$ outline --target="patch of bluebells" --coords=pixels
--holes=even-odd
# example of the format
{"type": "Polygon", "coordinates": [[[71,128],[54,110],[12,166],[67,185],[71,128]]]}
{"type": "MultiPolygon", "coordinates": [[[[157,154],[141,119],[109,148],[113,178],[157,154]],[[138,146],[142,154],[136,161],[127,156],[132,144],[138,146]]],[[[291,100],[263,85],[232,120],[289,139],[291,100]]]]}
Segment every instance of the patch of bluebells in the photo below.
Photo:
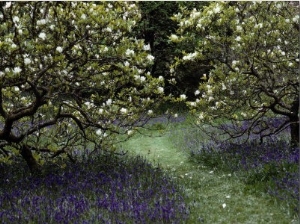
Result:
{"type": "MultiPolygon", "coordinates": [[[[289,207],[297,214],[299,213],[299,188],[300,184],[299,175],[299,148],[292,148],[287,140],[283,137],[288,135],[289,130],[287,128],[284,133],[264,139],[263,143],[260,143],[256,136],[250,136],[249,141],[245,142],[244,139],[236,139],[228,141],[208,141],[204,143],[197,141],[190,137],[187,137],[188,141],[186,143],[189,147],[191,155],[194,160],[199,161],[211,167],[218,168],[228,172],[234,172],[241,175],[246,184],[260,186],[264,185],[263,189],[271,195],[283,201],[287,202],[289,207]]],[[[270,121],[275,127],[280,121],[274,119],[270,121]]]]}
{"type": "Polygon", "coordinates": [[[181,189],[167,176],[158,168],[154,167],[140,157],[121,159],[114,156],[102,157],[87,160],[77,164],[71,164],[64,168],[49,167],[47,172],[41,176],[27,176],[27,169],[24,172],[15,170],[24,168],[21,165],[14,170],[6,165],[0,165],[2,170],[0,184],[0,218],[2,223],[184,223],[188,216],[188,211],[181,193],[181,189]]]}

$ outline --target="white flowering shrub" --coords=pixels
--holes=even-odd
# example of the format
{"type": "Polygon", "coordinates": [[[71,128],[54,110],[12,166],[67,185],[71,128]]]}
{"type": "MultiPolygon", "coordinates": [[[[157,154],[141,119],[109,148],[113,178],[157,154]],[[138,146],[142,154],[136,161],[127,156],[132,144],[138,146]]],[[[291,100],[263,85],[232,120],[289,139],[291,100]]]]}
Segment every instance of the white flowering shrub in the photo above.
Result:
{"type": "Polygon", "coordinates": [[[183,9],[181,13],[174,15],[174,19],[178,22],[179,27],[176,36],[174,33],[169,39],[176,43],[189,44],[196,49],[192,52],[183,52],[183,57],[176,60],[171,69],[176,74],[177,67],[190,61],[211,61],[214,68],[207,77],[203,75],[203,80],[195,94],[198,98],[195,102],[188,102],[191,110],[199,115],[199,122],[214,121],[218,118],[224,118],[236,124],[242,121],[248,121],[248,128],[236,129],[235,125],[228,126],[223,130],[232,137],[236,137],[252,133],[259,134],[261,138],[277,133],[289,127],[291,128],[292,143],[299,143],[299,17],[299,3],[292,2],[213,2],[201,11],[194,10],[190,11],[183,9]],[[275,115],[287,117],[280,124],[273,126],[266,124],[263,118],[275,115]]]}
{"type": "Polygon", "coordinates": [[[0,153],[2,160],[6,160],[21,152],[33,170],[37,165],[35,161],[41,159],[41,153],[49,152],[53,157],[62,154],[71,156],[73,152],[90,147],[96,147],[110,140],[114,134],[132,134],[132,130],[152,106],[163,97],[163,80],[154,78],[145,70],[154,61],[148,47],[143,41],[128,36],[132,28],[140,18],[140,13],[136,5],[128,2],[99,2],[95,3],[87,2],[2,2],[0,13],[0,153]]]}

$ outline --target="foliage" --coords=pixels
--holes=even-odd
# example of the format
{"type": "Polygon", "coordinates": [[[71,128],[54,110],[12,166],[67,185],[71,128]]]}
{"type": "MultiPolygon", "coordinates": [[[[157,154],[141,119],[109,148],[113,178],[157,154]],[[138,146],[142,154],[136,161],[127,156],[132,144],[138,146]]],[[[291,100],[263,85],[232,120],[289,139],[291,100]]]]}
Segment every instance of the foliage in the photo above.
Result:
{"type": "Polygon", "coordinates": [[[151,52],[155,57],[154,62],[151,67],[151,74],[155,77],[162,77],[166,80],[165,87],[165,93],[177,96],[181,93],[185,93],[191,97],[193,96],[194,88],[197,88],[197,83],[200,79],[202,74],[201,71],[207,72],[208,70],[206,65],[196,65],[195,63],[191,66],[184,66],[180,69],[181,73],[177,69],[177,75],[172,77],[169,67],[176,56],[181,55],[181,49],[191,48],[194,46],[188,45],[177,45],[169,40],[169,36],[177,30],[178,24],[174,21],[171,18],[173,14],[178,13],[181,7],[202,9],[201,8],[208,3],[202,2],[167,2],[163,1],[153,2],[142,1],[138,3],[138,5],[141,11],[141,19],[133,31],[133,35],[144,39],[146,44],[150,44],[151,52]]]}
{"type": "MultiPolygon", "coordinates": [[[[299,144],[299,75],[299,51],[299,17],[298,13],[299,5],[289,2],[212,2],[209,6],[204,7],[202,11],[197,9],[189,10],[183,8],[181,13],[174,15],[174,19],[179,25],[177,32],[169,37],[174,43],[194,45],[194,50],[183,52],[183,56],[176,61],[171,69],[176,76],[176,68],[194,61],[208,60],[214,68],[201,78],[206,81],[201,83],[195,94],[199,98],[194,101],[187,102],[193,112],[197,114],[200,123],[208,121],[213,122],[219,117],[230,121],[234,124],[222,130],[232,137],[238,137],[242,135],[258,134],[261,140],[267,136],[279,133],[289,127],[291,132],[291,143],[295,145],[299,144]],[[265,117],[285,117],[277,127],[265,122],[265,117]],[[241,129],[240,121],[247,121],[248,126],[241,129]]],[[[178,100],[187,100],[182,97],[178,100]]]]}
{"type": "Polygon", "coordinates": [[[141,40],[129,36],[129,34],[141,16],[137,6],[128,2],[100,2],[96,4],[89,2],[2,2],[0,9],[0,150],[0,160],[7,161],[20,152],[30,165],[34,168],[34,159],[43,162],[42,153],[50,153],[52,158],[66,153],[70,157],[72,151],[88,148],[109,148],[109,144],[115,134],[132,134],[133,127],[145,123],[145,114],[153,114],[155,105],[164,96],[163,80],[154,78],[146,70],[153,62],[154,57],[150,53],[150,47],[141,40]]]}

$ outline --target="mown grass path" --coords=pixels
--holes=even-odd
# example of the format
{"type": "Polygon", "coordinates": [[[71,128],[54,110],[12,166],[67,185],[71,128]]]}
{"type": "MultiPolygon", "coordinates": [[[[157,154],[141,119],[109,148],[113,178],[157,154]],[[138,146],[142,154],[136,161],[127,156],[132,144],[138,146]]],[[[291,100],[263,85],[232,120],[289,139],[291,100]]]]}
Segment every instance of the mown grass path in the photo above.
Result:
{"type": "Polygon", "coordinates": [[[139,134],[135,136],[128,141],[122,144],[122,148],[128,151],[134,155],[140,155],[145,157],[150,161],[164,169],[185,189],[186,200],[190,207],[190,217],[187,223],[195,224],[196,223],[206,223],[213,224],[222,223],[226,224],[231,223],[236,223],[263,224],[270,223],[274,224],[297,223],[267,196],[263,194],[254,193],[246,189],[246,187],[235,175],[214,170],[211,170],[190,160],[188,154],[177,148],[173,144],[175,140],[167,131],[165,134],[157,135],[157,132],[147,132],[148,136],[139,134]]]}

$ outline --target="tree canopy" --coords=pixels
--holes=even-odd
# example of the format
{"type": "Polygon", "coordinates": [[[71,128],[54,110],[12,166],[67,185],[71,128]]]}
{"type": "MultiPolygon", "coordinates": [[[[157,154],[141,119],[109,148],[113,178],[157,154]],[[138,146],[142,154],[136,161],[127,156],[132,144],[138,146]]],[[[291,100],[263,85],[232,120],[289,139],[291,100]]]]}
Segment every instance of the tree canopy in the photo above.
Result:
{"type": "Polygon", "coordinates": [[[53,157],[64,154],[71,158],[74,152],[91,147],[101,147],[114,133],[131,134],[134,127],[144,123],[144,115],[153,113],[154,104],[162,98],[164,90],[163,79],[153,78],[147,69],[153,62],[154,58],[150,52],[150,46],[143,41],[128,35],[141,17],[139,9],[135,4],[128,2],[100,2],[96,4],[88,2],[2,2],[0,8],[0,150],[1,160],[7,161],[15,155],[20,154],[24,157],[33,171],[38,167],[37,161],[43,162],[42,156],[45,152],[53,157]]]}
{"type": "MultiPolygon", "coordinates": [[[[231,125],[227,124],[219,127],[230,137],[249,136],[253,134],[263,139],[264,137],[276,134],[290,127],[291,132],[291,141],[293,145],[299,144],[299,4],[292,2],[213,2],[202,10],[188,10],[183,8],[181,12],[173,16],[179,25],[177,32],[169,37],[174,43],[189,44],[195,48],[191,51],[184,51],[182,57],[178,58],[171,69],[176,76],[176,68],[191,62],[202,63],[209,60],[213,68],[209,74],[203,74],[203,81],[195,91],[197,100],[187,102],[192,111],[196,113],[200,122],[213,122],[220,118],[231,121],[231,125]],[[269,122],[271,117],[284,117],[278,122],[269,122]]],[[[186,100],[183,96],[178,100],[186,100]]]]}

